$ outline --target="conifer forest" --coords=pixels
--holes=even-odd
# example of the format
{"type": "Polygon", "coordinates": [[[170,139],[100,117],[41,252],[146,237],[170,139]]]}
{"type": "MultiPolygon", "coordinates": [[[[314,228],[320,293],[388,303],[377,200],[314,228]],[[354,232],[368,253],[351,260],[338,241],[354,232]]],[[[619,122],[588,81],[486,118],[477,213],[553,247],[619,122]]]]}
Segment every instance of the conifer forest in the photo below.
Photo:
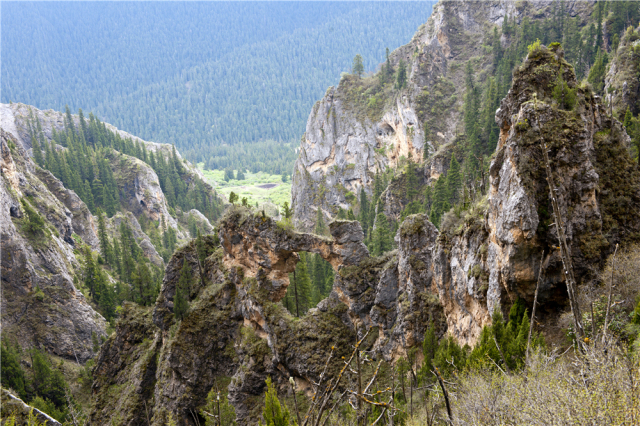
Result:
{"type": "Polygon", "coordinates": [[[542,425],[640,425],[640,97],[640,2],[571,0],[440,0],[382,2],[3,2],[0,6],[0,425],[108,426],[542,425]]]}

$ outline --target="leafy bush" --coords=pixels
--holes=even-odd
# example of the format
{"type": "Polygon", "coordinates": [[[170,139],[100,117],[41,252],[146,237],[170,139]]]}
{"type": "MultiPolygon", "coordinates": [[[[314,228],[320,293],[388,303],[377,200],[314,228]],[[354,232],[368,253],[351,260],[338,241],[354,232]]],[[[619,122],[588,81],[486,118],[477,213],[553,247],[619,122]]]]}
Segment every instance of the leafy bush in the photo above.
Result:
{"type": "Polygon", "coordinates": [[[531,55],[535,52],[541,48],[541,43],[540,39],[537,39],[535,42],[529,45],[528,44],[528,49],[529,55],[531,55]]]}

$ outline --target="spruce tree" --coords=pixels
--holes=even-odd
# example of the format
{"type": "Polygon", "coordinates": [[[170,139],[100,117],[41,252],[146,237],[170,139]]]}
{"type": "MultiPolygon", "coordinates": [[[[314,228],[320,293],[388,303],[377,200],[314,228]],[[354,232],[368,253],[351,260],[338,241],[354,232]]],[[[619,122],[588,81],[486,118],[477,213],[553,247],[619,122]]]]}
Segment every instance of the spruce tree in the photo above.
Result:
{"type": "Polygon", "coordinates": [[[329,232],[324,220],[321,208],[319,206],[317,210],[315,229],[314,227],[314,233],[318,235],[325,236],[327,236],[329,232]]]}
{"type": "Polygon", "coordinates": [[[427,121],[425,121],[423,127],[424,136],[423,145],[424,143],[423,150],[423,160],[424,160],[428,159],[430,154],[429,150],[430,134],[430,129],[427,121]]]}
{"type": "Polygon", "coordinates": [[[283,205],[283,215],[285,219],[287,219],[291,218],[292,214],[292,210],[289,206],[289,204],[286,200],[283,205]]]}
{"type": "Polygon", "coordinates": [[[407,80],[407,70],[406,63],[401,59],[399,63],[396,82],[396,88],[400,90],[404,88],[406,86],[407,80]]]}
{"type": "Polygon", "coordinates": [[[32,138],[32,147],[34,160],[36,164],[42,167],[44,166],[44,162],[42,152],[41,146],[36,138],[32,138]]]}
{"type": "MultiPolygon", "coordinates": [[[[265,394],[265,405],[262,416],[265,421],[264,426],[287,426],[294,425],[295,423],[292,418],[286,405],[280,403],[275,387],[274,387],[270,377],[266,379],[267,390],[265,394]]],[[[261,420],[259,425],[263,426],[261,420]]]]}
{"type": "Polygon", "coordinates": [[[2,346],[0,352],[0,364],[2,367],[0,370],[0,381],[3,387],[12,389],[17,392],[20,397],[24,399],[26,398],[27,382],[24,371],[20,362],[20,348],[16,343],[15,347],[11,345],[5,336],[2,337],[2,346]]]}
{"type": "Polygon", "coordinates": [[[97,210],[98,220],[98,234],[100,242],[100,246],[102,254],[107,263],[113,266],[113,255],[107,234],[104,213],[99,207],[97,210]]]}
{"type": "Polygon", "coordinates": [[[392,238],[391,233],[386,215],[382,211],[377,214],[373,238],[373,256],[379,256],[392,249],[392,238]]]}
{"type": "Polygon", "coordinates": [[[182,320],[189,307],[188,302],[192,277],[190,268],[186,259],[184,259],[179,278],[173,303],[174,303],[173,311],[176,318],[182,320]]]}
{"type": "Polygon", "coordinates": [[[312,296],[312,285],[308,270],[307,256],[306,252],[299,252],[300,260],[296,266],[295,275],[295,285],[294,292],[297,292],[297,311],[299,315],[304,315],[309,308],[311,308],[312,296]]]}
{"type": "Polygon", "coordinates": [[[366,238],[368,234],[369,222],[369,202],[364,187],[362,187],[360,193],[360,210],[358,218],[362,226],[363,232],[366,238]]]}
{"type": "Polygon", "coordinates": [[[364,71],[363,59],[361,55],[360,54],[356,54],[353,60],[352,70],[352,74],[356,75],[360,78],[361,78],[364,71]]]}
{"type": "Polygon", "coordinates": [[[460,166],[454,156],[452,156],[449,168],[446,179],[446,188],[448,199],[450,205],[455,205],[459,200],[460,190],[462,185],[460,173],[460,166]]]}
{"type": "Polygon", "coordinates": [[[438,342],[437,338],[435,334],[435,327],[433,322],[431,322],[425,333],[423,343],[422,345],[424,358],[420,373],[422,379],[428,381],[433,377],[432,370],[433,372],[433,360],[437,351],[438,347],[438,342]]]}
{"type": "Polygon", "coordinates": [[[91,212],[94,213],[95,211],[95,207],[93,194],[92,189],[87,179],[86,181],[85,179],[83,189],[84,198],[85,203],[91,212]]]}
{"type": "Polygon", "coordinates": [[[451,208],[448,201],[448,193],[446,185],[446,177],[443,175],[441,175],[436,182],[434,188],[433,203],[432,201],[431,209],[429,215],[430,220],[438,229],[440,226],[440,220],[443,214],[451,208]]]}
{"type": "Polygon", "coordinates": [[[630,109],[628,106],[624,117],[624,125],[625,129],[628,129],[627,132],[629,132],[629,129],[633,116],[631,113],[630,109]]]}

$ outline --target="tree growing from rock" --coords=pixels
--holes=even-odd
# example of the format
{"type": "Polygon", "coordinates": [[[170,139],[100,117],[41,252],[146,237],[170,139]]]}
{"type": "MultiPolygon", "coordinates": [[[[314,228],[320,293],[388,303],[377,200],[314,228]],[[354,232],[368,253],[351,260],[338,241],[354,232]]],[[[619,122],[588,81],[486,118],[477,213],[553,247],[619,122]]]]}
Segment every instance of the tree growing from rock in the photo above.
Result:
{"type": "Polygon", "coordinates": [[[189,307],[188,302],[192,278],[191,270],[185,257],[183,261],[183,265],[180,272],[180,277],[177,285],[173,303],[174,303],[173,309],[175,317],[181,320],[183,319],[189,307]]]}
{"type": "Polygon", "coordinates": [[[353,60],[352,71],[353,74],[359,76],[357,77],[361,77],[364,72],[363,58],[360,54],[356,54],[353,60]]]}

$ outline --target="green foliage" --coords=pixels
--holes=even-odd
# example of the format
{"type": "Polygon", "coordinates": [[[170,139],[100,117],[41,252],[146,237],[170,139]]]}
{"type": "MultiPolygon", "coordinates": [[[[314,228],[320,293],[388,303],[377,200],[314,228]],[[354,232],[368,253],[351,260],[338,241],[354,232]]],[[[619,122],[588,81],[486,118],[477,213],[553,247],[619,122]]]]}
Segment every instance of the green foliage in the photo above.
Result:
{"type": "Polygon", "coordinates": [[[353,60],[352,71],[353,74],[359,76],[357,77],[361,77],[364,72],[363,58],[360,54],[356,54],[353,60]]]}
{"type": "Polygon", "coordinates": [[[376,218],[375,226],[372,238],[372,247],[371,254],[374,256],[379,256],[392,249],[393,239],[387,218],[382,209],[376,218]]]}
{"type": "Polygon", "coordinates": [[[435,226],[439,228],[442,215],[451,208],[448,200],[449,196],[446,186],[446,175],[441,175],[437,180],[434,186],[434,191],[433,200],[431,204],[431,209],[429,215],[429,219],[435,226]]]}
{"type": "Polygon", "coordinates": [[[291,313],[297,316],[303,316],[313,305],[314,299],[317,300],[317,296],[314,297],[314,290],[309,273],[309,266],[307,262],[308,253],[304,252],[299,253],[300,259],[296,266],[294,273],[288,275],[290,283],[283,304],[291,313]]]}
{"type": "Polygon", "coordinates": [[[422,345],[423,359],[423,363],[419,373],[421,381],[431,382],[434,377],[432,373],[434,367],[433,362],[439,346],[435,331],[435,327],[432,321],[425,333],[422,345]]]}
{"type": "MultiPolygon", "coordinates": [[[[504,362],[506,362],[508,368],[512,370],[518,369],[524,366],[526,346],[530,324],[526,309],[522,300],[518,299],[511,308],[508,321],[505,325],[502,315],[497,309],[494,313],[491,326],[483,328],[479,342],[470,354],[469,361],[470,367],[474,367],[498,365],[505,369],[504,362]],[[503,355],[501,355],[495,342],[497,342],[503,355]]],[[[543,346],[544,342],[541,336],[535,333],[532,337],[532,348],[543,346]]]]}
{"type": "Polygon", "coordinates": [[[235,192],[231,192],[229,196],[229,202],[232,204],[236,204],[234,203],[238,201],[238,196],[235,192]]]}
{"type": "Polygon", "coordinates": [[[553,90],[552,95],[555,100],[561,108],[570,111],[575,107],[576,101],[576,90],[569,87],[562,77],[562,68],[558,75],[555,86],[553,90]]]}
{"type": "Polygon", "coordinates": [[[431,11],[431,3],[408,3],[401,7],[391,3],[293,4],[253,5],[237,3],[192,3],[181,7],[167,3],[158,7],[142,4],[91,6],[24,5],[7,8],[3,13],[10,24],[3,28],[3,63],[8,67],[2,81],[2,102],[15,99],[46,108],[61,109],[69,101],[73,108],[96,104],[95,112],[119,128],[148,140],[173,144],[193,163],[202,162],[210,169],[253,167],[276,174],[291,170],[296,157],[297,139],[304,130],[310,109],[342,72],[349,69],[355,52],[361,52],[365,69],[373,69],[384,60],[384,39],[392,49],[406,43],[419,25],[425,22],[431,11]],[[143,46],[134,53],[126,40],[140,40],[143,46]],[[47,61],[35,60],[43,50],[52,53],[47,61]],[[212,21],[226,22],[224,26],[211,26],[212,21]]]}
{"type": "Polygon", "coordinates": [[[396,89],[400,90],[404,88],[406,86],[407,80],[407,68],[406,64],[402,58],[399,63],[398,68],[396,79],[396,89]]]}
{"type": "Polygon", "coordinates": [[[53,403],[59,409],[66,406],[66,401],[65,392],[68,387],[61,371],[52,366],[48,356],[43,352],[37,349],[32,349],[31,354],[33,377],[33,386],[37,395],[53,403]]]}
{"type": "Polygon", "coordinates": [[[61,422],[65,420],[66,414],[66,410],[62,409],[58,409],[54,403],[47,399],[46,400],[39,396],[30,401],[29,405],[49,415],[55,419],[61,422]]]}
{"type": "Polygon", "coordinates": [[[454,156],[452,156],[449,168],[447,173],[446,180],[446,190],[449,204],[452,205],[456,204],[460,198],[460,191],[462,187],[462,180],[460,174],[460,166],[454,156]]]}
{"type": "Polygon", "coordinates": [[[179,278],[173,302],[173,311],[177,319],[183,319],[189,307],[189,301],[192,282],[192,278],[191,269],[185,257],[183,261],[183,265],[181,269],[179,278]]]}
{"type": "Polygon", "coordinates": [[[529,45],[527,47],[529,54],[529,55],[533,55],[535,52],[541,48],[541,43],[540,39],[537,39],[536,41],[529,45]]]}
{"type": "Polygon", "coordinates": [[[36,211],[26,199],[22,198],[21,201],[24,210],[27,216],[27,220],[23,226],[23,230],[30,236],[37,239],[44,236],[48,234],[47,230],[45,226],[45,222],[41,215],[36,211]]]}
{"type": "MultiPolygon", "coordinates": [[[[284,426],[297,425],[290,414],[286,405],[280,403],[275,387],[274,387],[270,377],[266,379],[267,390],[265,394],[265,405],[262,416],[265,421],[264,426],[284,426]]],[[[259,425],[263,425],[262,420],[259,425]]]]}
{"type": "Polygon", "coordinates": [[[27,395],[27,383],[24,371],[20,363],[20,353],[21,351],[19,345],[12,346],[5,336],[2,339],[0,354],[0,364],[2,368],[0,370],[0,381],[3,387],[13,389],[23,400],[27,395]]]}
{"type": "Polygon", "coordinates": [[[607,53],[602,51],[598,49],[595,62],[591,68],[589,72],[587,80],[592,86],[594,90],[597,94],[602,95],[604,91],[604,80],[606,72],[606,66],[608,62],[608,57],[607,53]]]}
{"type": "Polygon", "coordinates": [[[282,213],[285,219],[287,219],[291,218],[293,212],[291,208],[289,207],[289,203],[287,202],[285,202],[283,206],[283,213],[282,213]]]}
{"type": "Polygon", "coordinates": [[[237,424],[235,420],[236,416],[235,410],[229,401],[227,394],[216,390],[216,386],[213,386],[207,396],[207,402],[202,410],[206,419],[206,426],[216,426],[223,425],[236,426],[237,424]],[[211,416],[218,416],[218,412],[221,419],[219,420],[211,416]]]}
{"type": "Polygon", "coordinates": [[[630,127],[632,122],[633,116],[631,112],[629,107],[627,107],[626,113],[625,113],[623,125],[624,125],[625,129],[628,129],[628,134],[630,129],[630,127]]]}
{"type": "Polygon", "coordinates": [[[329,230],[325,223],[322,212],[322,210],[319,206],[317,209],[316,221],[314,229],[314,233],[317,235],[326,236],[328,236],[329,232],[329,230]]]}

